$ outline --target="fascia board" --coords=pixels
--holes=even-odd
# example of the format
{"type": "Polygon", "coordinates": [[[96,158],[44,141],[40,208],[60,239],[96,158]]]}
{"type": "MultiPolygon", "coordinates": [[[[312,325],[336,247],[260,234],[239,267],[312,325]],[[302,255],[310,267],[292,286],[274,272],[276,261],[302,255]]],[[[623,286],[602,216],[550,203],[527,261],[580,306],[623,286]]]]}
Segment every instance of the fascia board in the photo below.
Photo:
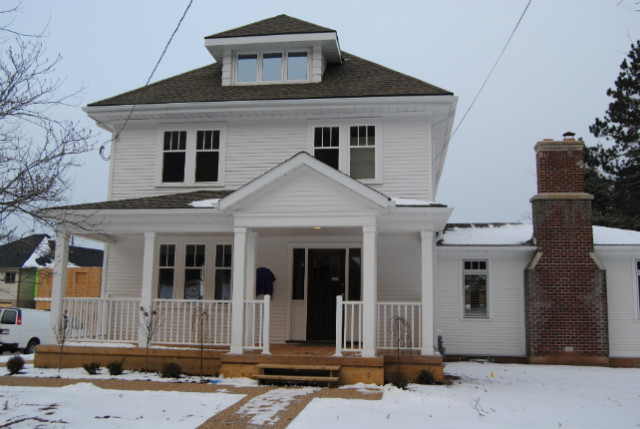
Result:
{"type": "Polygon", "coordinates": [[[403,232],[428,230],[436,232],[444,230],[449,219],[453,211],[453,208],[447,207],[396,207],[389,215],[380,217],[380,223],[381,229],[388,231],[403,232]]]}
{"type": "Polygon", "coordinates": [[[611,244],[609,245],[594,245],[594,253],[599,254],[599,253],[606,254],[616,254],[635,255],[636,258],[640,259],[640,244],[636,245],[619,245],[611,244]]]}
{"type": "Polygon", "coordinates": [[[328,228],[333,227],[361,227],[365,226],[372,227],[376,227],[376,214],[372,212],[335,212],[330,215],[306,214],[281,214],[253,213],[249,214],[241,213],[237,214],[234,218],[234,226],[238,227],[257,228],[274,228],[289,227],[310,228],[316,226],[324,227],[328,228]]]}
{"type": "MultiPolygon", "coordinates": [[[[414,105],[425,105],[429,107],[421,114],[432,115],[441,114],[450,116],[452,102],[454,106],[457,100],[457,96],[440,95],[436,96],[404,96],[336,98],[271,100],[233,101],[182,103],[152,104],[136,105],[132,120],[141,117],[145,114],[152,114],[163,113],[168,115],[172,114],[203,113],[223,113],[227,115],[231,112],[246,112],[264,110],[293,110],[297,112],[305,108],[311,110],[321,108],[330,109],[337,108],[365,106],[414,105]]],[[[82,108],[87,115],[96,121],[115,122],[108,116],[120,113],[127,116],[134,105],[118,105],[116,106],[86,106],[82,108]]]]}
{"type": "Polygon", "coordinates": [[[381,194],[317,160],[306,153],[300,153],[295,156],[250,182],[246,185],[220,200],[218,206],[220,210],[225,211],[231,210],[235,207],[271,184],[290,174],[300,168],[305,166],[319,173],[362,197],[364,199],[372,202],[382,208],[387,208],[391,204],[390,200],[381,194]]]}

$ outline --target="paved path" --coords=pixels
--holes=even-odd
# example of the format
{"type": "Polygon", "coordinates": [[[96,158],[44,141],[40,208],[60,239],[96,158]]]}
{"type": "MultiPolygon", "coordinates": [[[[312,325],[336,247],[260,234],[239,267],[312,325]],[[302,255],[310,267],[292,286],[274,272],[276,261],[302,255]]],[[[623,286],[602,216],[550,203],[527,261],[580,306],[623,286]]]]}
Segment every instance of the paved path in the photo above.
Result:
{"type": "Polygon", "coordinates": [[[382,398],[382,392],[378,389],[354,389],[264,386],[238,387],[224,385],[172,382],[137,381],[110,379],[72,379],[29,377],[7,377],[0,377],[0,385],[58,387],[87,382],[104,389],[129,390],[147,390],[216,393],[244,394],[244,398],[213,416],[199,427],[204,429],[217,428],[233,429],[240,428],[286,428],[313,398],[333,398],[378,400],[382,398]]]}

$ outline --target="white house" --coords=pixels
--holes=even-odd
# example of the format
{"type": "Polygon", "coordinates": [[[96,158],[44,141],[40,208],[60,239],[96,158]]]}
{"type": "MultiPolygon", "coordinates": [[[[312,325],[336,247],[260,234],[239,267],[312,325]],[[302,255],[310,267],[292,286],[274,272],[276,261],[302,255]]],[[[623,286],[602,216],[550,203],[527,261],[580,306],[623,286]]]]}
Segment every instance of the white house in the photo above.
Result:
{"type": "Polygon", "coordinates": [[[138,325],[139,307],[161,311],[164,322],[154,338],[154,344],[195,345],[204,333],[208,344],[227,347],[231,356],[257,349],[268,355],[272,344],[330,342],[337,356],[347,352],[371,359],[393,349],[404,349],[441,363],[436,340],[440,330],[452,353],[525,357],[524,273],[537,250],[530,233],[519,246],[490,247],[492,256],[487,258],[487,246],[450,246],[444,231],[453,208],[435,202],[456,108],[456,97],[450,92],[344,52],[334,30],[282,15],[204,38],[215,63],[87,106],[84,111],[112,136],[108,201],[56,211],[66,217],[57,224],[57,266],[65,266],[67,236],[80,235],[106,242],[102,298],[93,302],[64,298],[64,270],[56,270],[52,308],[55,319],[66,312],[83,323],[71,336],[84,340],[145,343],[138,325]],[[466,297],[465,279],[485,282],[466,297]],[[206,325],[194,326],[194,314],[206,310],[206,325]]]}

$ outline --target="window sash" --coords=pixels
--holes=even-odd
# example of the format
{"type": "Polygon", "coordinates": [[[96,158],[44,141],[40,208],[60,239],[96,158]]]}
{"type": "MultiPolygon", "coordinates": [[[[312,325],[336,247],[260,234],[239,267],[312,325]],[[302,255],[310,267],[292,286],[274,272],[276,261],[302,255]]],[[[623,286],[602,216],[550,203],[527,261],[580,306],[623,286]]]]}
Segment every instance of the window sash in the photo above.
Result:
{"type": "Polygon", "coordinates": [[[464,302],[463,313],[465,318],[485,318],[489,316],[488,309],[488,276],[487,261],[481,260],[466,260],[463,264],[463,304],[464,302]]]}
{"type": "Polygon", "coordinates": [[[309,55],[308,51],[292,51],[282,50],[280,51],[269,51],[254,53],[237,54],[235,67],[236,71],[235,81],[239,84],[252,84],[286,82],[309,82],[309,55]]]}
{"type": "Polygon", "coordinates": [[[232,245],[228,244],[219,244],[216,246],[215,269],[214,299],[219,300],[227,300],[231,299],[231,292],[232,254],[232,245]]]}

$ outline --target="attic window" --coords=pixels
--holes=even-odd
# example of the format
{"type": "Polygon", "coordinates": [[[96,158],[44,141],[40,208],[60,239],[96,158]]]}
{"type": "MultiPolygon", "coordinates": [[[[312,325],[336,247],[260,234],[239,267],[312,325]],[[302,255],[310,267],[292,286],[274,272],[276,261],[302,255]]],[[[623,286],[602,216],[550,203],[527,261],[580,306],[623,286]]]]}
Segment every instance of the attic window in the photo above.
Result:
{"type": "Polygon", "coordinates": [[[290,52],[286,51],[238,54],[236,64],[236,84],[260,84],[290,82],[307,82],[309,77],[308,66],[308,52],[304,51],[290,52]]]}

